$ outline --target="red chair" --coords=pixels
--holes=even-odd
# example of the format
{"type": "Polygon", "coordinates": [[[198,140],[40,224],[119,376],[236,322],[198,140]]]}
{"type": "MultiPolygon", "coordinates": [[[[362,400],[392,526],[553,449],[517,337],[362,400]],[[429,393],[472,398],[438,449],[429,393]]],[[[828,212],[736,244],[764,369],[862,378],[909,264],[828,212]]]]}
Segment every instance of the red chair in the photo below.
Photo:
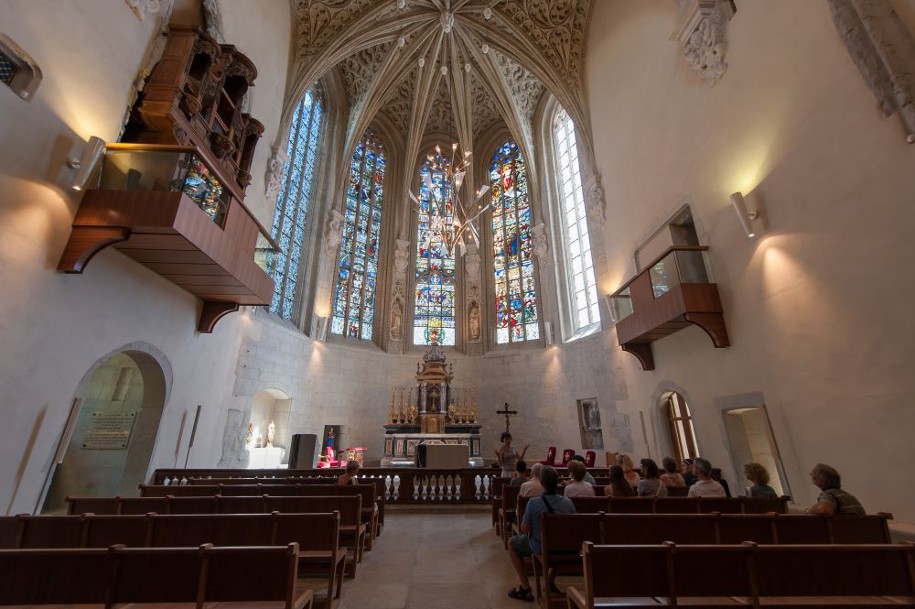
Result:
{"type": "Polygon", "coordinates": [[[596,452],[592,450],[588,450],[585,454],[585,464],[587,468],[593,468],[595,464],[596,458],[596,452]]]}
{"type": "Polygon", "coordinates": [[[566,467],[570,461],[572,457],[577,453],[572,449],[564,449],[562,458],[561,467],[566,467]]]}
{"type": "Polygon", "coordinates": [[[547,452],[547,456],[545,460],[539,461],[540,464],[549,465],[551,466],[555,465],[556,447],[554,446],[550,446],[547,452]]]}

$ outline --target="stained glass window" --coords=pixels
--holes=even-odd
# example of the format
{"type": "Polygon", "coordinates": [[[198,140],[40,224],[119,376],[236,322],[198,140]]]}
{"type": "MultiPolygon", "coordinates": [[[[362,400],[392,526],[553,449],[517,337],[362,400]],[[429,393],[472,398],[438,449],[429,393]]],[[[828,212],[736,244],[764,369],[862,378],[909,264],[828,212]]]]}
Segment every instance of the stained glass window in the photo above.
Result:
{"type": "Polygon", "coordinates": [[[490,169],[490,181],[492,196],[492,221],[496,322],[496,342],[502,344],[534,340],[540,338],[536,287],[534,278],[533,247],[531,235],[531,210],[528,192],[526,169],[522,155],[516,143],[509,141],[502,145],[493,157],[490,169]]]}
{"type": "Polygon", "coordinates": [[[369,131],[357,145],[351,160],[350,178],[346,196],[344,229],[338,259],[331,328],[332,333],[368,340],[372,339],[373,321],[374,317],[379,248],[379,233],[382,211],[385,168],[385,158],[383,145],[374,132],[369,131]]]}
{"type": "Polygon", "coordinates": [[[445,178],[444,172],[450,167],[449,160],[434,152],[419,171],[419,203],[417,228],[415,303],[413,329],[413,344],[420,345],[438,344],[452,346],[456,344],[455,301],[455,252],[449,252],[442,237],[451,227],[454,220],[454,213],[451,189],[445,178]]]}
{"type": "Polygon", "coordinates": [[[296,292],[300,281],[300,266],[303,253],[304,237],[308,208],[313,189],[316,160],[324,113],[321,95],[316,86],[306,92],[294,111],[289,131],[284,178],[277,200],[275,216],[272,232],[281,249],[272,262],[275,287],[270,310],[284,318],[291,319],[294,313],[296,292]]]}
{"type": "Polygon", "coordinates": [[[574,125],[565,110],[560,108],[554,117],[553,132],[555,145],[563,246],[565,258],[566,282],[568,287],[573,323],[576,331],[599,321],[599,308],[589,238],[574,125]]]}

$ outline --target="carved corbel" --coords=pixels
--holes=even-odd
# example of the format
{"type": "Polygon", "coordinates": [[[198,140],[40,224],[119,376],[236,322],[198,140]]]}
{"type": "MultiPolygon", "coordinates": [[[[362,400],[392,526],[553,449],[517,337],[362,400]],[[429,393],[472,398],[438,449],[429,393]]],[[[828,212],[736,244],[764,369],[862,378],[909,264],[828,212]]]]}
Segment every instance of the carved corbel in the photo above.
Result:
{"type": "Polygon", "coordinates": [[[548,255],[549,246],[545,223],[541,222],[531,228],[533,252],[541,265],[550,265],[550,259],[548,255]]]}
{"type": "Polygon", "coordinates": [[[342,240],[342,236],[344,216],[338,209],[330,209],[329,216],[325,227],[324,244],[325,254],[329,257],[334,256],[342,240]]]}
{"type": "Polygon", "coordinates": [[[876,98],[881,113],[886,117],[898,113],[905,129],[907,143],[915,143],[915,38],[901,20],[889,0],[828,0],[835,26],[847,49],[849,54],[876,98]]]}
{"type": "Polygon", "coordinates": [[[143,20],[147,14],[158,13],[161,7],[161,3],[160,0],[125,0],[126,4],[133,10],[138,19],[143,20]]]}
{"type": "Polygon", "coordinates": [[[726,24],[734,14],[735,8],[732,0],[680,0],[680,17],[677,27],[670,38],[680,43],[687,61],[700,78],[714,84],[722,77],[727,67],[725,56],[727,46],[725,31],[726,24]]]}
{"type": "Polygon", "coordinates": [[[605,221],[605,197],[601,182],[601,175],[594,174],[587,179],[585,186],[585,202],[588,214],[594,221],[602,225],[605,221]]]}
{"type": "Polygon", "coordinates": [[[267,199],[270,204],[275,206],[285,175],[285,166],[287,159],[287,154],[285,148],[279,145],[273,148],[273,153],[267,164],[267,170],[265,176],[265,194],[267,199]]]}

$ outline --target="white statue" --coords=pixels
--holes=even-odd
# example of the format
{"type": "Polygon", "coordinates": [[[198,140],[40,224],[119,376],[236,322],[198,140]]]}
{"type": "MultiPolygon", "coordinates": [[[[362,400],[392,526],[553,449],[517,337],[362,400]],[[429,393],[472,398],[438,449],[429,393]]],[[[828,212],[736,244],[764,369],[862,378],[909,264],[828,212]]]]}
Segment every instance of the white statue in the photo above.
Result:
{"type": "Polygon", "coordinates": [[[469,319],[469,339],[475,341],[480,339],[480,310],[478,305],[475,301],[471,303],[468,317],[469,319]]]}
{"type": "Polygon", "coordinates": [[[391,338],[400,339],[402,334],[403,308],[399,298],[394,301],[392,309],[391,334],[391,338]]]}
{"type": "Polygon", "coordinates": [[[266,442],[266,448],[272,448],[274,445],[275,434],[276,428],[275,424],[273,420],[271,420],[268,426],[266,442]]]}
{"type": "Polygon", "coordinates": [[[396,239],[396,247],[394,255],[394,259],[395,277],[400,277],[405,273],[408,262],[410,241],[400,239],[396,239]]]}

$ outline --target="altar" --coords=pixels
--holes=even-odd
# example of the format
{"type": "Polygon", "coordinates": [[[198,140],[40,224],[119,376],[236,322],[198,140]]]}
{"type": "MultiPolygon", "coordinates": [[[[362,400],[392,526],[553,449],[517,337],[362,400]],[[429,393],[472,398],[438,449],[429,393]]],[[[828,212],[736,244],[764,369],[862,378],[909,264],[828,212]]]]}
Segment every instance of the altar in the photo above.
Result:
{"type": "MultiPolygon", "coordinates": [[[[453,374],[453,364],[446,364],[446,357],[434,342],[429,350],[424,354],[422,362],[417,364],[416,388],[394,388],[392,392],[388,419],[385,425],[384,455],[381,461],[381,467],[413,467],[418,465],[417,455],[424,452],[423,447],[442,445],[462,445],[467,447],[467,463],[458,467],[482,467],[480,425],[477,421],[477,405],[473,389],[457,389],[452,386],[453,374]]],[[[439,451],[432,463],[456,463],[453,449],[439,451]]]]}

